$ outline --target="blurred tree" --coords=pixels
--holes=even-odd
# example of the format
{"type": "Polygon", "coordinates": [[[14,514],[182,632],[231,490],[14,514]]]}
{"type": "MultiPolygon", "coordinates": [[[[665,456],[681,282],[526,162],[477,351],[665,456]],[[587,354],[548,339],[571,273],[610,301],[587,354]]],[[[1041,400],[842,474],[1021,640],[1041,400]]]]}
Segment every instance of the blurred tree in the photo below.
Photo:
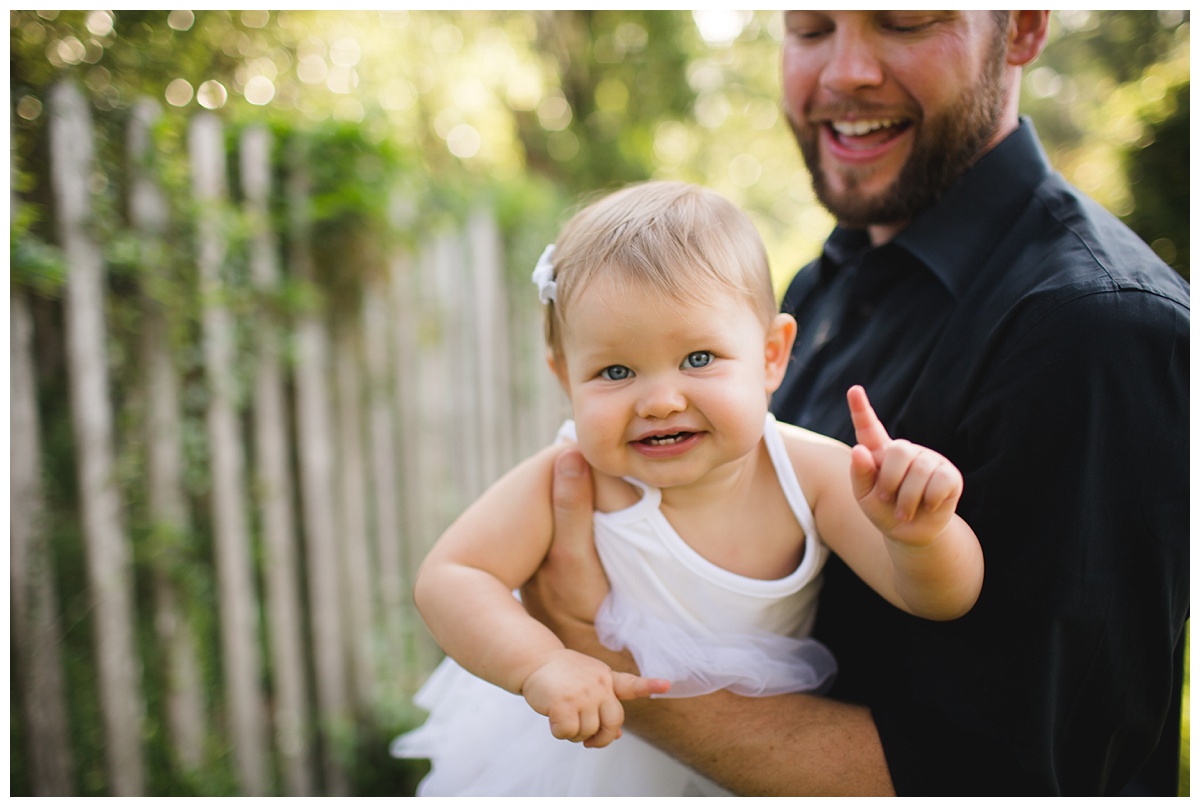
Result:
{"type": "Polygon", "coordinates": [[[1055,166],[1073,182],[1123,219],[1184,277],[1189,277],[1189,164],[1190,11],[1093,11],[1073,10],[1054,12],[1051,40],[1042,55],[1026,72],[1021,110],[1032,117],[1055,166]]]}
{"type": "Polygon", "coordinates": [[[1186,180],[1190,175],[1190,81],[1173,86],[1169,99],[1176,112],[1162,121],[1147,121],[1148,143],[1140,148],[1127,148],[1124,153],[1125,168],[1133,197],[1133,208],[1125,217],[1127,223],[1136,231],[1170,264],[1186,278],[1190,276],[1190,188],[1186,180]]]}
{"type": "Polygon", "coordinates": [[[531,167],[565,180],[574,193],[588,192],[646,178],[654,172],[654,128],[663,121],[688,118],[695,97],[685,77],[689,54],[699,50],[698,38],[685,13],[665,11],[565,11],[539,16],[538,48],[552,59],[559,86],[539,107],[539,115],[518,115],[519,130],[531,167]]]}

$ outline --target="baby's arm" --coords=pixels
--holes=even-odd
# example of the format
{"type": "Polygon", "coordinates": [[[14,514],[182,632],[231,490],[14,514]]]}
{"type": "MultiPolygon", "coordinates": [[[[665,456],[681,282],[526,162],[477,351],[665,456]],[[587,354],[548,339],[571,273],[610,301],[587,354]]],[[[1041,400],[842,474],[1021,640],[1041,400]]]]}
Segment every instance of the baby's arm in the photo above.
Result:
{"type": "Polygon", "coordinates": [[[550,448],[521,464],[492,486],[447,529],[421,564],[414,591],[414,600],[432,634],[444,650],[468,671],[509,691],[523,695],[535,710],[549,718],[554,736],[599,747],[620,736],[624,715],[619,698],[643,697],[666,689],[665,683],[617,672],[591,657],[566,649],[553,633],[531,617],[512,593],[535,572],[549,546],[552,524],[550,493],[552,465],[558,450],[550,448]]]}
{"type": "Polygon", "coordinates": [[[858,443],[850,452],[850,485],[831,485],[813,510],[823,537],[857,574],[893,604],[918,616],[939,620],[953,619],[966,613],[974,604],[982,587],[983,567],[982,551],[974,531],[954,512],[964,485],[959,469],[938,453],[904,440],[892,440],[872,409],[863,388],[854,386],[847,395],[858,443]],[[882,539],[870,539],[872,525],[882,539]]]}

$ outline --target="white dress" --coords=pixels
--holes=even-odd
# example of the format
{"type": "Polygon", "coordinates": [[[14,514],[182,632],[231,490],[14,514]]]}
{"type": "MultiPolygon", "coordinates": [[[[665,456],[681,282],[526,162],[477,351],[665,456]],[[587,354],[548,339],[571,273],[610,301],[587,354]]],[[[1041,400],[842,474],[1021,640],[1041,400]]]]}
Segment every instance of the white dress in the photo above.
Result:
{"type": "MultiPolygon", "coordinates": [[[[781,486],[806,537],[804,556],[796,571],[776,581],[747,578],[716,566],[688,547],[660,511],[661,491],[630,478],[644,494],[637,504],[620,511],[594,514],[595,543],[613,589],[596,617],[597,633],[608,648],[630,650],[644,676],[672,680],[669,697],[695,696],[725,688],[752,697],[799,691],[822,691],[830,685],[837,667],[829,651],[808,636],[814,620],[821,570],[827,557],[773,417],[768,415],[764,438],[781,486]]],[[[395,758],[430,758],[433,769],[418,787],[418,795],[499,796],[654,796],[727,795],[726,791],[628,732],[604,749],[591,749],[552,737],[546,718],[533,711],[522,698],[473,676],[448,658],[437,668],[413,700],[431,714],[423,726],[394,740],[390,751],[395,758]]],[[[559,435],[574,439],[573,423],[568,422],[559,435]]]]}

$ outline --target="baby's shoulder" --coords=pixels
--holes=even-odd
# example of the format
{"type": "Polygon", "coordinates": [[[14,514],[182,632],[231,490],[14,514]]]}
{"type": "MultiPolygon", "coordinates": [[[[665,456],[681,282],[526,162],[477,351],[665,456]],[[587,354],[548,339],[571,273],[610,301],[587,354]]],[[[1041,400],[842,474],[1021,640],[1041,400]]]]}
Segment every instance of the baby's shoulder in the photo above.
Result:
{"type": "Polygon", "coordinates": [[[815,492],[830,478],[830,474],[837,474],[837,479],[841,480],[848,466],[850,453],[849,446],[834,438],[783,422],[777,424],[782,441],[803,489],[815,492]]]}
{"type": "Polygon", "coordinates": [[[558,441],[549,445],[528,456],[512,467],[490,485],[488,491],[493,497],[497,494],[510,497],[527,497],[539,494],[548,501],[551,491],[555,464],[560,456],[577,446],[572,443],[558,441]]]}
{"type": "MultiPolygon", "coordinates": [[[[603,512],[614,512],[634,505],[641,497],[641,492],[630,483],[620,478],[607,475],[589,466],[590,482],[592,486],[593,502],[594,509],[603,512]]],[[[579,452],[578,444],[564,440],[559,440],[529,458],[529,474],[538,476],[550,490],[551,499],[553,494],[554,467],[560,457],[572,450],[579,452]]],[[[586,457],[580,457],[586,463],[586,457]]]]}
{"type": "Polygon", "coordinates": [[[555,465],[559,457],[573,450],[578,452],[578,445],[572,442],[559,440],[544,447],[530,456],[513,468],[514,472],[544,480],[548,483],[552,479],[555,465]]]}
{"type": "Polygon", "coordinates": [[[777,421],[776,426],[782,439],[790,454],[813,450],[824,451],[846,449],[846,445],[837,439],[788,423],[777,421]]]}

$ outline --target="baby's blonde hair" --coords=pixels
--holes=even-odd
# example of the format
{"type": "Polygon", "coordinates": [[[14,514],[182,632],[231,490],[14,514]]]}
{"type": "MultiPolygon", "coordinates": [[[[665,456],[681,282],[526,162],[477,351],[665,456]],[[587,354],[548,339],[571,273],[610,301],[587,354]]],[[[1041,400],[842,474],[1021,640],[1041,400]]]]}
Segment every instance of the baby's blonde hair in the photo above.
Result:
{"type": "Polygon", "coordinates": [[[562,355],[561,339],[564,313],[591,282],[601,277],[632,294],[656,294],[681,303],[709,302],[715,294],[741,294],[767,325],[778,311],[763,242],[748,216],[716,191],[678,181],[652,181],[628,186],[588,205],[569,220],[556,240],[553,260],[556,291],[555,301],[546,305],[546,341],[557,359],[562,355]]]}

